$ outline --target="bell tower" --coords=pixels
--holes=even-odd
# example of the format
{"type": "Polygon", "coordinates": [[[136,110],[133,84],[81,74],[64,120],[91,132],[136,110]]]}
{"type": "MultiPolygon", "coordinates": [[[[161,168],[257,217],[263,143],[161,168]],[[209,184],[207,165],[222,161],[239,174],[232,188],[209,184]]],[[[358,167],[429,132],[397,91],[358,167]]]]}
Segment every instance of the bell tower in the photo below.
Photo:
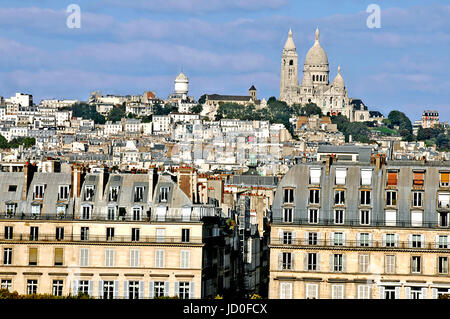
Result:
{"type": "Polygon", "coordinates": [[[279,99],[286,102],[290,105],[292,103],[294,98],[297,91],[298,83],[298,56],[295,45],[293,39],[293,34],[291,28],[288,34],[288,38],[285,44],[282,55],[281,62],[280,87],[280,94],[279,99]]]}

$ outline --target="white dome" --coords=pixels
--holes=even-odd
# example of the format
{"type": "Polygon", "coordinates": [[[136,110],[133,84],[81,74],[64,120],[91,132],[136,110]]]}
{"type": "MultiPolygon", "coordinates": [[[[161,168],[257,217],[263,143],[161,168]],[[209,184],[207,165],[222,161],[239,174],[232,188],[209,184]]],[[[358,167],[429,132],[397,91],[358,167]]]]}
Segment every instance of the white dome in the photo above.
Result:
{"type": "Polygon", "coordinates": [[[323,48],[321,46],[319,40],[319,31],[320,30],[316,29],[316,38],[315,42],[313,46],[307,53],[305,60],[305,65],[328,65],[328,60],[327,55],[323,48]]]}
{"type": "Polygon", "coordinates": [[[188,92],[188,82],[189,84],[188,78],[185,74],[181,72],[176,78],[175,81],[175,93],[178,94],[187,94],[188,92]]]}
{"type": "Polygon", "coordinates": [[[295,51],[296,49],[296,47],[293,40],[293,34],[291,29],[290,29],[288,34],[288,38],[284,46],[284,50],[291,51],[295,51]]]}
{"type": "Polygon", "coordinates": [[[344,88],[345,86],[344,80],[340,73],[340,71],[341,69],[339,65],[338,69],[338,73],[335,78],[333,82],[333,85],[336,87],[340,88],[344,88]]]}
{"type": "Polygon", "coordinates": [[[178,82],[188,82],[188,78],[185,74],[181,72],[176,78],[175,81],[178,82]]]}

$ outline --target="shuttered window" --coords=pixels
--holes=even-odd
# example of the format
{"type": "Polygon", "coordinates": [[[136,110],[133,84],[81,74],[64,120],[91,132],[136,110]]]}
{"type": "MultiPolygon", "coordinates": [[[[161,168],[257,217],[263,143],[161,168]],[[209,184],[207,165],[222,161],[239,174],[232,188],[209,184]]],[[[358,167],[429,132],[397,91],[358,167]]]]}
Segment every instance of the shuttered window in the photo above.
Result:
{"type": "Polygon", "coordinates": [[[385,272],[389,274],[391,274],[395,273],[395,262],[396,260],[395,255],[386,255],[385,258],[385,272]]]}
{"type": "Polygon", "coordinates": [[[155,253],[155,267],[158,268],[164,268],[164,250],[156,250],[155,253]]]}
{"type": "Polygon", "coordinates": [[[37,248],[29,248],[29,265],[37,265],[37,262],[38,252],[37,248]]]}
{"type": "Polygon", "coordinates": [[[106,249],[105,252],[105,266],[108,267],[114,267],[115,251],[114,249],[106,249]]]}
{"type": "Polygon", "coordinates": [[[398,176],[397,172],[389,172],[387,173],[388,177],[387,185],[390,186],[396,186],[397,184],[397,180],[398,176]]]}
{"type": "Polygon", "coordinates": [[[292,299],[292,283],[290,282],[281,282],[280,285],[280,299],[292,299]]]}
{"type": "Polygon", "coordinates": [[[186,251],[182,250],[181,252],[180,250],[180,268],[189,268],[190,266],[190,251],[186,251]]]}
{"type": "Polygon", "coordinates": [[[416,186],[423,186],[424,184],[424,172],[413,172],[413,185],[416,186]]]}
{"type": "Polygon", "coordinates": [[[140,250],[138,249],[131,249],[130,252],[130,267],[139,267],[140,255],[140,250]]]}
{"type": "Polygon", "coordinates": [[[318,291],[319,289],[318,284],[308,284],[310,283],[306,284],[306,299],[318,299],[318,291]]]}
{"type": "Polygon", "coordinates": [[[332,299],[344,299],[344,285],[340,284],[335,284],[331,286],[332,294],[332,299]]]}
{"type": "Polygon", "coordinates": [[[358,299],[370,299],[370,287],[371,289],[370,285],[358,285],[358,299]]]}
{"type": "Polygon", "coordinates": [[[345,185],[346,181],[346,175],[347,171],[346,168],[336,168],[336,185],[345,185]]]}
{"type": "Polygon", "coordinates": [[[321,170],[320,168],[310,168],[310,184],[318,185],[320,184],[321,170]]]}
{"type": "Polygon", "coordinates": [[[63,264],[63,248],[55,248],[54,251],[54,265],[57,266],[62,266],[63,264]]]}
{"type": "Polygon", "coordinates": [[[450,180],[450,173],[444,172],[446,173],[440,173],[440,186],[445,187],[449,186],[450,180]]]}
{"type": "Polygon", "coordinates": [[[370,169],[361,169],[361,185],[364,186],[370,186],[372,183],[372,170],[370,169]]]}
{"type": "Polygon", "coordinates": [[[81,248],[80,251],[80,267],[88,267],[89,265],[89,248],[81,248]]]}

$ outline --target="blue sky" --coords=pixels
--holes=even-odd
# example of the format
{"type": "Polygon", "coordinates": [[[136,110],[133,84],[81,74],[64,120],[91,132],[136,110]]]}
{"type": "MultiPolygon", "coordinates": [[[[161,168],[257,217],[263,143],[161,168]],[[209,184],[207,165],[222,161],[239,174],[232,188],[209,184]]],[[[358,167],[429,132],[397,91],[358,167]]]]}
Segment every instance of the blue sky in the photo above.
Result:
{"type": "Polygon", "coordinates": [[[446,1],[382,0],[378,1],[348,0],[293,1],[287,0],[23,0],[1,0],[0,5],[0,95],[8,97],[16,92],[33,93],[36,102],[44,98],[76,98],[86,101],[91,91],[100,90],[104,94],[139,94],[147,90],[155,91],[158,96],[165,97],[172,91],[174,77],[183,69],[190,79],[190,94],[197,98],[204,93],[214,93],[244,95],[253,83],[258,90],[258,97],[279,96],[280,56],[290,27],[293,31],[301,68],[307,51],[313,45],[315,27],[320,27],[321,43],[328,55],[332,80],[340,66],[350,97],[361,98],[370,109],[381,111],[386,116],[391,109],[403,110],[412,120],[418,119],[424,109],[438,109],[442,120],[450,120],[450,3],[446,1]],[[367,16],[366,9],[371,2],[381,6],[381,29],[369,29],[366,25],[367,16]],[[81,29],[68,29],[66,7],[73,3],[81,6],[81,29]]]}

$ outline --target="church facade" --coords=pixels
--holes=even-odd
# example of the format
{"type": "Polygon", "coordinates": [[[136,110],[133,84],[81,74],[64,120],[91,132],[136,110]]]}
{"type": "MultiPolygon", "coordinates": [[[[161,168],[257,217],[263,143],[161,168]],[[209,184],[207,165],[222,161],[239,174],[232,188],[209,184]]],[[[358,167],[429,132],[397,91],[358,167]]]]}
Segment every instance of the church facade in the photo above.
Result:
{"type": "Polygon", "coordinates": [[[331,83],[329,79],[330,73],[327,54],[320,44],[319,38],[320,34],[318,29],[316,29],[315,36],[315,42],[306,55],[303,70],[303,76],[300,85],[298,78],[298,56],[294,42],[292,30],[289,30],[288,37],[283,50],[281,62],[280,87],[280,93],[279,100],[284,101],[291,105],[295,103],[305,105],[309,103],[314,103],[322,109],[322,113],[326,115],[336,115],[341,114],[346,116],[351,121],[370,121],[370,114],[366,107],[361,100],[352,99],[348,97],[348,93],[339,65],[337,75],[331,83]]]}

